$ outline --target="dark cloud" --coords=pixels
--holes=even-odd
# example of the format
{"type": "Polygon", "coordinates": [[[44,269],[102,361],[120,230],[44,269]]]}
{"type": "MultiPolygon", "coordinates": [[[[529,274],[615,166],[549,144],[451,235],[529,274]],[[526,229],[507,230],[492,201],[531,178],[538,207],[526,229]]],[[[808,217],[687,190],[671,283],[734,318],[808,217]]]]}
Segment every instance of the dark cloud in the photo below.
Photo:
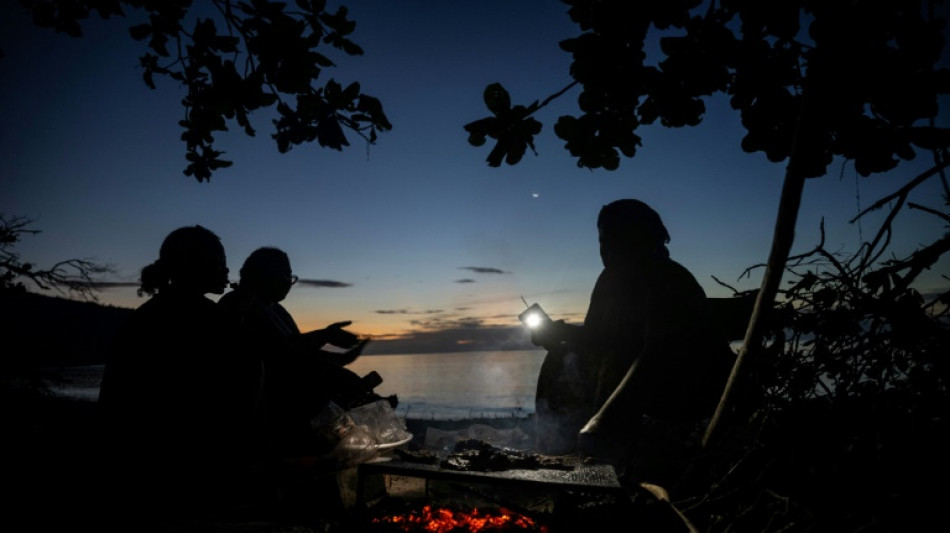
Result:
{"type": "MultiPolygon", "coordinates": [[[[441,353],[470,351],[542,350],[530,342],[530,334],[517,318],[519,312],[525,308],[519,300],[509,313],[479,314],[473,311],[478,307],[462,306],[444,310],[424,310],[398,309],[376,310],[377,314],[407,315],[408,329],[375,338],[363,353],[369,355],[382,354],[441,353]]],[[[584,320],[582,313],[559,314],[556,318],[575,322],[584,320]]]]}
{"type": "MultiPolygon", "coordinates": [[[[129,287],[140,287],[140,281],[129,282],[115,281],[102,281],[90,282],[82,281],[80,282],[72,282],[71,285],[82,286],[86,286],[97,289],[103,289],[129,287]]],[[[298,279],[297,286],[301,286],[319,288],[341,288],[352,287],[353,284],[345,282],[329,280],[298,279]]]]}
{"type": "Polygon", "coordinates": [[[475,283],[475,280],[468,278],[463,278],[465,279],[461,279],[455,280],[455,283],[465,284],[466,283],[475,283]]]}
{"type": "Polygon", "coordinates": [[[412,315],[419,315],[436,314],[444,312],[440,309],[428,310],[417,310],[399,309],[394,310],[375,310],[374,312],[378,314],[389,314],[412,315]]]}
{"type": "Polygon", "coordinates": [[[459,267],[460,269],[467,270],[477,273],[482,274],[507,274],[509,273],[497,268],[489,267],[463,266],[465,267],[459,267]]]}
{"type": "Polygon", "coordinates": [[[427,321],[420,320],[416,321],[417,324],[429,330],[452,328],[476,328],[480,327],[484,324],[484,320],[480,317],[464,316],[463,317],[447,315],[433,317],[427,321]]]}
{"type": "Polygon", "coordinates": [[[320,288],[344,288],[353,286],[353,284],[344,282],[329,280],[321,280],[299,279],[296,285],[302,286],[320,288]]]}
{"type": "Polygon", "coordinates": [[[138,287],[142,284],[137,281],[132,282],[98,282],[91,284],[94,286],[100,288],[106,289],[111,288],[134,287],[138,287]]]}
{"type": "Polygon", "coordinates": [[[113,281],[72,281],[67,284],[60,284],[60,286],[67,287],[65,286],[86,287],[95,290],[104,290],[113,288],[134,287],[139,287],[141,283],[137,281],[133,282],[113,281]]]}

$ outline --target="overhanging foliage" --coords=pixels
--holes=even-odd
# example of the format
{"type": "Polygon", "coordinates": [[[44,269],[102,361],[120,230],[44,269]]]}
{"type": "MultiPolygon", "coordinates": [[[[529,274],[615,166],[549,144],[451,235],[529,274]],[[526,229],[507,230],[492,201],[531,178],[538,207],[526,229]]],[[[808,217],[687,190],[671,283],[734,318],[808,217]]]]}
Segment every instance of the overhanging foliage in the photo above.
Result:
{"type": "Polygon", "coordinates": [[[359,82],[341,83],[325,75],[336,63],[325,53],[328,47],[350,56],[361,55],[363,50],[349,38],[357,24],[347,18],[348,10],[341,6],[334,12],[328,11],[324,0],[296,0],[293,5],[271,0],[208,0],[195,4],[189,0],[19,0],[32,15],[34,24],[76,37],[82,36],[81,23],[95,13],[104,19],[132,12],[145,17],[147,21],[130,27],[130,36],[146,48],[140,59],[145,84],[154,89],[156,76],[165,76],[179,83],[187,92],[182,101],[185,116],[179,121],[188,163],[183,173],[200,181],[209,181],[214,171],[232,165],[214,145],[216,132],[227,131],[230,122],[236,122],[249,137],[257,134],[249,116],[256,110],[275,107],[279,117],[273,120],[275,131],[272,135],[282,153],[294,146],[315,141],[322,147],[340,150],[349,143],[344,130],[349,130],[370,143],[376,143],[378,132],[392,129],[379,100],[362,92],[359,82]]]}

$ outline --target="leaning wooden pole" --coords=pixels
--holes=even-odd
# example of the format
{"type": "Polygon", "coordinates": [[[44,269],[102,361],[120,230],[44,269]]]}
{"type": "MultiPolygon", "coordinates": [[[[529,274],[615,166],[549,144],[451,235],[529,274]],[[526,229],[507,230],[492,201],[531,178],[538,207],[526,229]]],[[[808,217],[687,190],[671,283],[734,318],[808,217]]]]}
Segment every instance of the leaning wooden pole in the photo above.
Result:
{"type": "Polygon", "coordinates": [[[798,221],[798,212],[802,199],[802,192],[805,188],[805,175],[799,169],[798,138],[802,131],[802,120],[805,114],[800,112],[797,128],[790,153],[788,166],[785,171],[785,176],[772,238],[772,246],[760,289],[742,343],[726,384],[703,438],[703,446],[708,445],[715,433],[729,404],[743,362],[747,359],[757,357],[762,349],[762,345],[768,313],[775,301],[792,245],[795,241],[795,225],[798,221]]]}
{"type": "Polygon", "coordinates": [[[742,364],[746,359],[757,357],[762,345],[767,315],[775,301],[792,244],[805,180],[802,173],[796,170],[794,151],[785,175],[773,237],[772,245],[761,286],[743,341],[719,402],[703,437],[703,447],[709,444],[729,404],[742,364]]]}

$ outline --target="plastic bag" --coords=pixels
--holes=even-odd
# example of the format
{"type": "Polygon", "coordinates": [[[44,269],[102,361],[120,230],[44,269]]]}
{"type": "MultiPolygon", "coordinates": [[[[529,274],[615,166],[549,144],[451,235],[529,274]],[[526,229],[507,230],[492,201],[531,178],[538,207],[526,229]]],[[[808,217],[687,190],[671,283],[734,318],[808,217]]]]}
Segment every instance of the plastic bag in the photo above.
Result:
{"type": "Polygon", "coordinates": [[[379,445],[386,445],[405,441],[413,436],[408,431],[404,421],[397,416],[391,405],[387,400],[383,399],[357,407],[346,412],[357,425],[366,427],[375,437],[379,445]]]}
{"type": "Polygon", "coordinates": [[[367,426],[356,422],[349,413],[331,401],[323,411],[311,421],[312,427],[333,446],[327,457],[342,467],[351,467],[372,460],[379,455],[378,439],[367,426]]]}

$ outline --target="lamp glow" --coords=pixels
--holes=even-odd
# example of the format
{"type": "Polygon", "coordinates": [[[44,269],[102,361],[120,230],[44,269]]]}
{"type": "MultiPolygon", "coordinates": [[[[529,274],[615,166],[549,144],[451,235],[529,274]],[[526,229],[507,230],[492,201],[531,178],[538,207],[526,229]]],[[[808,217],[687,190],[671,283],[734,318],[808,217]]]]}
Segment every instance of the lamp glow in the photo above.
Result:
{"type": "Polygon", "coordinates": [[[546,314],[536,302],[518,316],[519,320],[527,327],[530,329],[535,329],[543,327],[544,323],[549,320],[546,314]]]}
{"type": "Polygon", "coordinates": [[[534,328],[541,324],[542,320],[541,313],[533,312],[525,317],[525,324],[530,328],[534,328]]]}

